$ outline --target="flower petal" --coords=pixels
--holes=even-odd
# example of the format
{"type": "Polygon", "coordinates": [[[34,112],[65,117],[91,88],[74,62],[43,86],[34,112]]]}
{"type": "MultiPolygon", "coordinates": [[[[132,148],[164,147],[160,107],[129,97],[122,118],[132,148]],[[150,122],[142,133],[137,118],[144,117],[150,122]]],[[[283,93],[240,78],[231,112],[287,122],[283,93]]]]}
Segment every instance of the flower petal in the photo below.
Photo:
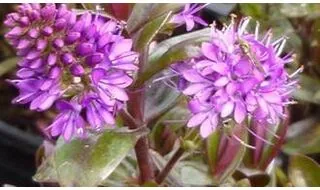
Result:
{"type": "Polygon", "coordinates": [[[212,132],[213,131],[213,127],[212,127],[210,119],[209,118],[205,120],[200,127],[200,135],[204,138],[208,137],[212,132]]]}
{"type": "Polygon", "coordinates": [[[230,101],[227,102],[227,103],[223,105],[221,113],[221,117],[225,117],[229,116],[233,111],[234,109],[234,102],[230,101]]]}
{"type": "Polygon", "coordinates": [[[235,121],[240,124],[241,123],[242,123],[246,116],[246,109],[243,103],[241,102],[237,102],[235,107],[234,116],[235,121]]]}
{"type": "Polygon", "coordinates": [[[207,118],[208,114],[207,112],[202,112],[198,113],[192,116],[188,122],[187,125],[189,127],[195,127],[202,123],[206,118],[207,118]]]}

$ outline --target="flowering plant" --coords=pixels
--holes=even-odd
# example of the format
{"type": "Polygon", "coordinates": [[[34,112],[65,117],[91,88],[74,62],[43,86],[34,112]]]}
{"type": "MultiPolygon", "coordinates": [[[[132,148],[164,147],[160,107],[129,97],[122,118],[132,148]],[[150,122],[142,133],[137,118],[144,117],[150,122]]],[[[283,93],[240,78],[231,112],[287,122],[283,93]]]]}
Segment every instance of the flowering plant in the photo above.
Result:
{"type": "Polygon", "coordinates": [[[260,183],[271,185],[270,175],[275,169],[275,158],[279,151],[286,133],[289,114],[286,107],[294,102],[291,94],[297,89],[299,82],[298,77],[303,67],[289,73],[286,69],[295,58],[293,53],[284,51],[287,37],[274,38],[271,29],[265,33],[257,21],[253,30],[249,29],[253,20],[249,17],[239,18],[232,14],[229,18],[228,24],[209,23],[200,16],[200,11],[208,4],[134,4],[129,16],[110,14],[100,5],[95,6],[84,4],[85,10],[70,9],[66,4],[23,4],[18,6],[17,11],[7,15],[4,23],[8,28],[5,38],[16,51],[19,61],[16,76],[8,81],[19,90],[19,94],[12,102],[16,104],[28,104],[30,110],[38,112],[54,112],[55,116],[42,130],[46,144],[50,143],[56,145],[54,149],[45,156],[33,179],[41,183],[49,182],[62,186],[189,186],[256,185],[253,180],[258,174],[269,179],[260,183]],[[186,34],[173,36],[176,28],[187,30],[186,34]],[[259,173],[252,174],[248,170],[259,173]],[[196,27],[202,29],[194,31],[196,27]]]}

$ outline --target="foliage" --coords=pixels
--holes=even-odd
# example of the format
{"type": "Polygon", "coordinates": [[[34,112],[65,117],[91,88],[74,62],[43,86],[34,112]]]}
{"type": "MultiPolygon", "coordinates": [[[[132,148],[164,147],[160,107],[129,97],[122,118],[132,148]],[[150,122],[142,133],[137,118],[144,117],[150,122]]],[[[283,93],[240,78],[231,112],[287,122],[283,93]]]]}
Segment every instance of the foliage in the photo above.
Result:
{"type": "MultiPolygon", "coordinates": [[[[173,14],[177,13],[185,5],[181,4],[146,4],[103,5],[105,11],[102,14],[125,23],[125,34],[133,39],[133,47],[135,51],[140,53],[139,64],[140,70],[136,75],[133,83],[130,88],[131,92],[130,98],[136,98],[144,103],[133,108],[140,111],[141,118],[132,114],[129,108],[121,113],[117,119],[117,129],[98,133],[90,133],[88,140],[74,139],[69,142],[64,142],[60,137],[57,141],[50,139],[55,145],[54,149],[45,146],[41,148],[52,150],[50,154],[40,156],[41,163],[33,179],[41,184],[52,183],[61,186],[320,186],[320,169],[319,163],[320,147],[320,122],[318,118],[320,103],[320,10],[319,4],[240,4],[232,11],[238,15],[248,15],[260,21],[262,32],[272,27],[276,37],[285,34],[289,37],[286,53],[290,49],[294,49],[296,56],[295,64],[287,70],[291,71],[303,65],[304,71],[300,78],[300,84],[301,88],[294,92],[294,96],[298,103],[288,109],[289,118],[273,129],[265,138],[270,144],[261,141],[259,147],[254,140],[254,136],[245,128],[254,129],[254,123],[249,119],[241,126],[233,124],[230,135],[235,135],[241,140],[236,140],[223,130],[217,130],[206,139],[199,137],[198,130],[185,127],[189,114],[186,105],[187,98],[182,96],[178,91],[163,83],[155,81],[164,75],[171,64],[197,56],[199,52],[201,43],[207,41],[211,31],[207,28],[183,34],[175,35],[174,27],[170,26],[169,22],[173,14]],[[140,158],[134,152],[143,138],[147,139],[148,150],[144,152],[152,164],[152,171],[157,174],[167,169],[167,164],[176,159],[163,181],[157,181],[157,175],[151,181],[143,181],[141,177],[140,158]],[[182,153],[177,157],[180,149],[182,153]]],[[[17,60],[8,44],[1,41],[0,48],[8,58],[0,62],[0,75],[3,79],[14,71],[17,60]]],[[[51,110],[40,118],[38,123],[49,123],[55,111],[51,110]]],[[[79,10],[88,9],[94,12],[96,5],[86,3],[81,6],[73,6],[79,10]]],[[[218,22],[227,18],[214,19],[220,24],[222,24],[218,22]]],[[[39,128],[43,131],[43,124],[39,128]]]]}

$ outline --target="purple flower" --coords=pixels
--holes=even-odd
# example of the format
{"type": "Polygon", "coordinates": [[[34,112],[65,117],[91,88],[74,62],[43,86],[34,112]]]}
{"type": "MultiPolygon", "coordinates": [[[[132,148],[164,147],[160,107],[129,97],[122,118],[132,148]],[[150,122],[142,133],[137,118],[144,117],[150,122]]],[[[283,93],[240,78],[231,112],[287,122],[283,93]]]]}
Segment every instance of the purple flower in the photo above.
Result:
{"type": "Polygon", "coordinates": [[[115,105],[111,106],[107,105],[103,102],[101,100],[95,93],[91,93],[86,96],[86,98],[83,103],[86,109],[86,117],[91,127],[98,130],[104,127],[108,126],[113,127],[115,124],[114,114],[117,109],[118,106],[119,108],[119,105],[115,105]]]}
{"type": "Polygon", "coordinates": [[[185,81],[181,92],[190,97],[189,108],[192,114],[187,126],[192,127],[200,126],[200,132],[203,137],[206,137],[226,120],[233,119],[236,123],[241,124],[246,118],[251,117],[260,122],[266,122],[270,124],[277,124],[281,119],[285,118],[284,107],[292,102],[290,94],[297,86],[298,81],[296,75],[301,69],[290,75],[285,71],[285,65],[293,61],[291,55],[280,56],[287,38],[283,37],[271,43],[271,32],[267,33],[262,39],[259,39],[259,24],[257,24],[254,34],[248,33],[245,29],[249,22],[250,18],[245,18],[241,20],[238,28],[236,28],[233,19],[230,25],[225,27],[221,31],[212,26],[211,41],[202,43],[201,50],[202,56],[179,64],[172,67],[175,73],[179,73],[181,80],[185,81]]]}
{"type": "Polygon", "coordinates": [[[56,117],[54,122],[46,129],[50,130],[52,136],[57,136],[62,135],[66,141],[68,141],[73,137],[71,136],[75,135],[82,138],[85,137],[86,133],[85,128],[85,122],[81,116],[80,115],[80,111],[81,113],[82,106],[75,101],[72,101],[68,102],[63,100],[56,103],[57,108],[60,112],[60,114],[56,117]]]}
{"type": "MultiPolygon", "coordinates": [[[[43,6],[39,4],[23,4],[18,7],[17,12],[8,14],[4,23],[10,29],[5,36],[9,43],[17,50],[17,54],[21,59],[18,64],[20,68],[17,73],[17,78],[10,81],[19,89],[20,95],[12,101],[23,104],[30,103],[30,110],[44,111],[48,109],[58,100],[68,101],[73,100],[68,109],[60,109],[64,117],[68,117],[70,109],[79,103],[81,109],[87,108],[87,122],[94,128],[102,128],[104,124],[113,125],[117,110],[129,99],[125,90],[132,82],[132,73],[139,69],[136,65],[138,54],[132,50],[132,40],[124,38],[121,34],[121,26],[117,22],[96,14],[88,12],[78,15],[63,4],[58,7],[54,4],[47,4],[43,6]],[[99,121],[95,118],[100,114],[104,114],[99,121]]],[[[75,131],[61,125],[61,129],[54,130],[62,132],[55,134],[64,134],[67,128],[65,139],[69,139],[75,131]]],[[[64,121],[60,116],[54,123],[64,121]]],[[[74,124],[78,118],[74,116],[74,124]]]]}
{"type": "Polygon", "coordinates": [[[203,8],[205,6],[194,4],[186,4],[183,11],[173,16],[170,22],[178,25],[179,26],[185,24],[186,24],[186,29],[187,31],[191,31],[194,27],[196,22],[197,23],[200,24],[204,26],[207,26],[207,24],[201,17],[193,15],[195,14],[203,8]]]}

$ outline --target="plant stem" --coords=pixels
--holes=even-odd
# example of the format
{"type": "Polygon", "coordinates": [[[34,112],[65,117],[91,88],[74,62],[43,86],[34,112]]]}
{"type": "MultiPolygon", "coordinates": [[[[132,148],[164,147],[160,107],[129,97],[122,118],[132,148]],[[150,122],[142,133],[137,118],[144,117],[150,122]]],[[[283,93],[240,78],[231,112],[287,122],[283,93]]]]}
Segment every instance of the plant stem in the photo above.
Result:
{"type": "Polygon", "coordinates": [[[156,178],[156,182],[159,184],[161,184],[165,179],[167,177],[171,170],[177,162],[181,157],[185,151],[184,150],[184,149],[180,147],[174,154],[169,161],[165,167],[158,175],[156,178]]]}
{"type": "MultiPolygon", "coordinates": [[[[137,159],[139,169],[140,173],[140,184],[144,184],[146,182],[154,180],[154,175],[153,166],[150,158],[149,151],[149,145],[147,136],[142,136],[137,142],[135,146],[135,151],[137,159]]],[[[129,94],[130,100],[128,103],[128,111],[135,120],[135,122],[131,122],[131,125],[129,125],[129,128],[134,129],[141,127],[146,127],[143,123],[143,112],[144,112],[143,108],[144,106],[143,101],[144,95],[144,91],[139,91],[137,92],[130,92],[129,94]]]]}

